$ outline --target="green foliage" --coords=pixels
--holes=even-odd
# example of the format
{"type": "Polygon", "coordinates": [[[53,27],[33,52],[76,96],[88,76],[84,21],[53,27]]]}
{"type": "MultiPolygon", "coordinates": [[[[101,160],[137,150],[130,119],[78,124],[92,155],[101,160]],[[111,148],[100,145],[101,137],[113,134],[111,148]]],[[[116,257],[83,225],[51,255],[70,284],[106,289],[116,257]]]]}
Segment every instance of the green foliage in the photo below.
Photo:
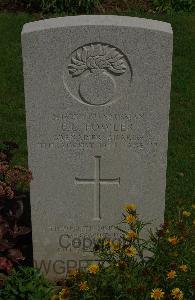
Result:
{"type": "MultiPolygon", "coordinates": [[[[7,2],[19,5],[24,4],[28,8],[35,10],[40,10],[44,13],[60,13],[64,12],[67,14],[79,14],[84,13],[88,14],[93,12],[94,8],[103,3],[104,5],[104,0],[7,0],[7,2]]],[[[192,11],[195,7],[195,0],[149,0],[149,3],[151,3],[157,12],[163,12],[167,13],[174,12],[188,12],[192,11]]],[[[108,6],[113,7],[118,7],[123,10],[125,6],[131,8],[133,8],[136,2],[137,1],[130,1],[126,0],[122,1],[111,0],[108,6]]],[[[147,0],[146,3],[142,3],[137,5],[145,10],[150,9],[150,5],[147,5],[147,0]]],[[[105,2],[105,8],[107,3],[105,2]]]]}
{"type": "Polygon", "coordinates": [[[101,3],[103,1],[101,0],[65,0],[65,10],[71,12],[80,12],[91,13],[95,7],[101,3]]]}
{"type": "Polygon", "coordinates": [[[97,262],[90,265],[87,271],[79,270],[70,270],[69,277],[65,280],[64,287],[56,297],[62,300],[61,295],[69,296],[68,300],[77,299],[112,299],[135,300],[164,299],[193,300],[195,295],[194,286],[194,281],[195,271],[191,262],[195,251],[194,247],[193,234],[195,221],[193,221],[195,213],[195,204],[187,210],[180,209],[175,220],[166,221],[155,234],[151,232],[148,239],[144,239],[141,233],[146,224],[140,221],[133,206],[129,206],[123,214],[120,226],[117,227],[121,236],[118,241],[99,239],[94,251],[97,258],[97,262]],[[153,293],[158,291],[158,288],[164,297],[154,297],[153,293]]]}
{"type": "Polygon", "coordinates": [[[60,291],[47,281],[44,277],[38,270],[27,267],[12,271],[0,293],[0,300],[60,300],[64,299],[71,300],[97,299],[150,300],[152,295],[154,299],[164,299],[193,300],[195,295],[194,284],[195,271],[191,262],[195,251],[194,247],[193,234],[195,223],[194,217],[195,213],[195,204],[185,210],[182,207],[177,210],[177,218],[165,222],[156,233],[150,232],[149,239],[144,239],[141,233],[146,225],[138,218],[135,205],[127,205],[122,215],[121,223],[116,227],[119,231],[121,238],[117,241],[108,240],[100,238],[94,248],[94,253],[98,259],[97,262],[90,265],[87,271],[71,269],[64,281],[64,286],[60,291]],[[163,297],[156,298],[152,293],[161,292],[163,297]],[[56,295],[53,294],[56,289],[56,295]]]}
{"type": "Polygon", "coordinates": [[[83,13],[91,13],[96,6],[102,1],[100,0],[11,0],[9,1],[16,4],[21,3],[21,2],[25,4],[25,6],[29,8],[41,10],[44,13],[52,12],[56,13],[65,12],[70,14],[83,13]]]}
{"type": "Polygon", "coordinates": [[[158,12],[173,12],[171,11],[180,12],[180,11],[187,12],[185,11],[189,12],[191,11],[195,8],[195,4],[194,0],[150,0],[150,1],[158,12]]]}
{"type": "Polygon", "coordinates": [[[24,268],[19,268],[18,272],[14,269],[6,281],[4,288],[0,291],[0,299],[3,300],[39,300],[50,300],[53,287],[44,277],[38,270],[28,267],[24,268]]]}

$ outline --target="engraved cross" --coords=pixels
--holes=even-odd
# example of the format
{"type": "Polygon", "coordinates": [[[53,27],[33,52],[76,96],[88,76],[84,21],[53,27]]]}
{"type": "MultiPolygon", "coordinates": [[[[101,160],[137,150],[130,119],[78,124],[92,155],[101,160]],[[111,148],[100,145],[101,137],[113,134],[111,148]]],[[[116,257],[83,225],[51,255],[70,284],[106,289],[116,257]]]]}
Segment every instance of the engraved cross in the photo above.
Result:
{"type": "Polygon", "coordinates": [[[102,179],[101,176],[101,156],[95,156],[95,167],[94,178],[92,179],[81,179],[76,177],[75,179],[75,183],[78,184],[93,184],[94,186],[94,220],[98,220],[98,222],[101,218],[100,207],[100,192],[101,186],[102,184],[107,185],[111,184],[120,185],[120,178],[106,179],[102,179]]]}

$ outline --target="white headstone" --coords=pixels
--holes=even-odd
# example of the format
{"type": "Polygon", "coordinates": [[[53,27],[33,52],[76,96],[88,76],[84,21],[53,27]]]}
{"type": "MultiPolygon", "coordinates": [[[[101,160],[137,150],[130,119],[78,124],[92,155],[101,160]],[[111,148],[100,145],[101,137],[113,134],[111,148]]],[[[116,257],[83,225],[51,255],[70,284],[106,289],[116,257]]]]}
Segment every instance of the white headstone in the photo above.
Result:
{"type": "Polygon", "coordinates": [[[93,258],[92,254],[88,251],[93,241],[100,233],[109,236],[115,236],[113,226],[120,220],[122,209],[125,203],[136,203],[139,215],[146,221],[153,221],[153,229],[163,222],[165,201],[167,152],[172,56],[172,30],[170,24],[156,21],[136,18],[115,16],[76,16],[38,21],[24,25],[22,37],[28,143],[29,168],[32,170],[34,179],[31,185],[31,199],[34,257],[36,266],[40,267],[51,278],[58,278],[64,275],[68,268],[85,265],[85,261],[93,258]]]}

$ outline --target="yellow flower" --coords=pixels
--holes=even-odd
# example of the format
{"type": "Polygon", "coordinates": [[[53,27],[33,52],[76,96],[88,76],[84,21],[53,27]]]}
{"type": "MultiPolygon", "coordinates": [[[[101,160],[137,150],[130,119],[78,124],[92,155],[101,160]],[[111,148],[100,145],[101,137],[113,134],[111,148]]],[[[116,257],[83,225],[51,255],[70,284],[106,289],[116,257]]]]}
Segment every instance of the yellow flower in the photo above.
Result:
{"type": "Polygon", "coordinates": [[[130,214],[128,216],[127,215],[125,219],[126,221],[126,222],[130,224],[136,221],[136,217],[134,215],[130,214]]]}
{"type": "Polygon", "coordinates": [[[125,204],[125,209],[127,212],[131,211],[135,211],[136,209],[136,205],[134,204],[127,204],[126,206],[125,204]]]}
{"type": "Polygon", "coordinates": [[[81,282],[79,285],[79,289],[82,291],[86,291],[89,290],[89,285],[88,287],[87,281],[83,281],[85,282],[81,282]]]}
{"type": "Polygon", "coordinates": [[[182,300],[183,298],[183,292],[178,288],[174,288],[173,290],[172,288],[171,295],[172,295],[174,299],[178,300],[182,300]]]}
{"type": "Polygon", "coordinates": [[[154,300],[159,300],[164,298],[164,294],[166,293],[161,290],[163,289],[157,288],[155,289],[153,289],[151,293],[151,298],[156,299],[154,300]]]}
{"type": "Polygon", "coordinates": [[[110,247],[112,243],[110,240],[105,240],[104,243],[105,248],[106,247],[110,247]]]}
{"type": "Polygon", "coordinates": [[[96,264],[91,264],[88,268],[89,273],[94,274],[96,274],[99,270],[99,266],[96,264]]]}
{"type": "Polygon", "coordinates": [[[188,266],[184,264],[183,264],[179,266],[179,269],[183,272],[187,272],[188,270],[188,266]]]}
{"type": "Polygon", "coordinates": [[[127,247],[125,250],[126,255],[132,257],[136,255],[137,253],[137,251],[135,247],[133,246],[129,246],[131,247],[127,247]]]}
{"type": "Polygon", "coordinates": [[[195,204],[192,204],[192,208],[195,209],[195,204]]]}
{"type": "Polygon", "coordinates": [[[177,251],[170,253],[170,256],[177,257],[179,255],[177,251]]]}
{"type": "Polygon", "coordinates": [[[67,299],[70,293],[70,292],[69,288],[65,287],[67,288],[63,288],[59,294],[59,300],[63,300],[67,299]]]}
{"type": "Polygon", "coordinates": [[[53,295],[51,299],[52,300],[59,300],[59,296],[57,295],[53,295]]]}
{"type": "Polygon", "coordinates": [[[176,271],[172,270],[171,271],[167,273],[167,279],[172,279],[176,277],[176,271]]]}
{"type": "Polygon", "coordinates": [[[112,245],[111,245],[113,250],[115,251],[119,251],[120,249],[120,243],[118,242],[113,242],[112,245]]]}
{"type": "Polygon", "coordinates": [[[132,230],[127,233],[127,238],[134,239],[137,237],[137,233],[134,231],[132,230]]]}
{"type": "Polygon", "coordinates": [[[195,220],[193,220],[192,223],[195,227],[195,220]]]}
{"type": "Polygon", "coordinates": [[[68,275],[72,277],[76,277],[79,273],[80,272],[76,269],[72,269],[68,270],[68,275]]]}
{"type": "Polygon", "coordinates": [[[170,237],[168,238],[168,242],[173,245],[176,245],[179,241],[177,237],[175,236],[170,237]]]}
{"type": "Polygon", "coordinates": [[[191,214],[191,212],[187,211],[183,211],[182,214],[184,217],[189,217],[191,214]]]}

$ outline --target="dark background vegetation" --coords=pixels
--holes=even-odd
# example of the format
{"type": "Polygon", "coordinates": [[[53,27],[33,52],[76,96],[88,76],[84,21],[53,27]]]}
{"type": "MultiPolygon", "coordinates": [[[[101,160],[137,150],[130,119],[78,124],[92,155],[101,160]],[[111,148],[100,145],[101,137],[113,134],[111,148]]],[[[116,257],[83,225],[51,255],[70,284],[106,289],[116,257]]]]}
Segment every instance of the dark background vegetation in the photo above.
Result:
{"type": "MultiPolygon", "coordinates": [[[[27,166],[27,152],[25,116],[22,64],[21,43],[20,36],[23,25],[28,22],[50,17],[57,16],[75,14],[115,14],[148,18],[159,20],[171,23],[174,34],[174,44],[171,98],[170,121],[167,177],[166,202],[166,216],[172,218],[175,214],[179,206],[189,207],[193,201],[194,193],[194,185],[195,179],[193,171],[193,164],[195,155],[193,151],[193,139],[195,131],[194,121],[193,123],[195,108],[194,102],[195,96],[195,75],[194,71],[195,67],[195,18],[193,4],[192,0],[137,0],[108,0],[96,1],[82,0],[78,6],[78,0],[44,0],[0,0],[0,110],[0,140],[7,140],[16,142],[19,146],[19,150],[16,154],[15,159],[15,163],[27,166]]],[[[27,208],[24,217],[25,223],[29,223],[29,202],[27,201],[27,208]]]]}
{"type": "Polygon", "coordinates": [[[157,12],[167,12],[176,11],[174,12],[183,11],[191,11],[195,8],[194,0],[0,0],[2,8],[22,10],[41,11],[44,13],[53,12],[57,13],[64,12],[68,14],[72,14],[79,13],[77,14],[86,13],[102,13],[114,11],[122,11],[132,9],[137,9],[142,11],[157,12]]]}

